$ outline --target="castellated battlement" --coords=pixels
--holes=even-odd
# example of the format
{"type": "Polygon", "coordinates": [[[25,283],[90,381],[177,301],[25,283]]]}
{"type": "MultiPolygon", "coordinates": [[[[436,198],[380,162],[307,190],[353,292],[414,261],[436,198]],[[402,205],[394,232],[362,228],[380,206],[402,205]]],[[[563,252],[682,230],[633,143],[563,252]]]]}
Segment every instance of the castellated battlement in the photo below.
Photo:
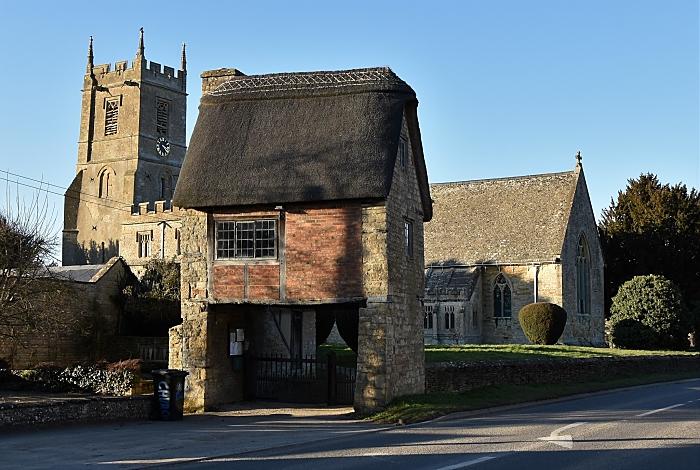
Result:
{"type": "MultiPolygon", "coordinates": [[[[155,78],[160,81],[166,80],[174,82],[179,85],[186,78],[186,72],[182,70],[176,70],[170,66],[165,66],[154,61],[150,61],[142,60],[142,76],[145,78],[155,78]]],[[[132,61],[130,65],[126,59],[115,63],[113,68],[111,63],[96,65],[93,68],[93,72],[98,78],[108,80],[112,78],[122,78],[125,72],[135,72],[134,66],[137,61],[132,61]]]]}
{"type": "Polygon", "coordinates": [[[163,66],[159,63],[150,60],[147,67],[144,68],[154,75],[161,76],[168,79],[181,80],[186,74],[183,70],[176,70],[172,67],[168,66],[163,66]]]}
{"type": "Polygon", "coordinates": [[[181,209],[172,205],[172,200],[161,200],[159,201],[150,201],[133,204],[131,214],[134,217],[145,215],[162,214],[177,214],[181,209]]]}

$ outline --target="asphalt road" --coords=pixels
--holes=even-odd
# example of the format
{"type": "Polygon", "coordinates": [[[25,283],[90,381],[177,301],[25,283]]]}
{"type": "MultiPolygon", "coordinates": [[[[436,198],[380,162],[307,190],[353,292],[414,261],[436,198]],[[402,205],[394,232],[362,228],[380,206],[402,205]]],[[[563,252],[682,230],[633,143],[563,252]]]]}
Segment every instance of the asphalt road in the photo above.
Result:
{"type": "Polygon", "coordinates": [[[700,379],[648,386],[596,395],[569,401],[537,405],[465,418],[447,420],[340,438],[324,442],[189,463],[184,467],[213,468],[300,469],[323,468],[337,470],[373,467],[385,470],[393,468],[454,470],[462,468],[495,469],[693,469],[700,470],[700,379]]]}
{"type": "Polygon", "coordinates": [[[386,470],[390,468],[456,470],[462,468],[496,469],[673,469],[700,469],[700,378],[596,394],[571,400],[522,406],[415,425],[388,428],[342,418],[344,411],[336,409],[304,410],[234,411],[187,417],[180,423],[149,422],[66,427],[0,433],[0,469],[17,468],[24,470],[43,468],[137,468],[172,465],[177,468],[334,469],[377,467],[386,470]]]}

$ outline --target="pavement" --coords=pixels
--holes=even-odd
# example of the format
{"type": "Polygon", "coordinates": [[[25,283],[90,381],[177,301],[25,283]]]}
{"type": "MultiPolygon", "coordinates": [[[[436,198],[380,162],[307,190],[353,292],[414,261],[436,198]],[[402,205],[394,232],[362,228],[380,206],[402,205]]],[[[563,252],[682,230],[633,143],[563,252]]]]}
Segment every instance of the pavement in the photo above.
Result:
{"type": "Polygon", "coordinates": [[[71,468],[89,466],[126,468],[162,466],[219,468],[292,469],[331,468],[335,470],[367,467],[454,470],[464,468],[497,469],[528,468],[577,469],[698,469],[700,460],[700,378],[593,394],[569,400],[496,409],[467,417],[459,416],[411,426],[389,427],[348,419],[348,408],[295,409],[264,408],[255,411],[241,407],[201,416],[189,416],[181,423],[133,423],[122,425],[79,426],[0,435],[0,466],[4,468],[71,468]]]}
{"type": "Polygon", "coordinates": [[[134,468],[204,459],[214,456],[235,454],[297,445],[379,429],[380,426],[351,418],[352,407],[282,407],[278,404],[255,403],[227,407],[217,412],[187,416],[181,422],[166,422],[150,421],[85,425],[79,424],[37,429],[12,429],[0,430],[0,469],[20,469],[70,468],[90,466],[125,468],[134,468]]]}

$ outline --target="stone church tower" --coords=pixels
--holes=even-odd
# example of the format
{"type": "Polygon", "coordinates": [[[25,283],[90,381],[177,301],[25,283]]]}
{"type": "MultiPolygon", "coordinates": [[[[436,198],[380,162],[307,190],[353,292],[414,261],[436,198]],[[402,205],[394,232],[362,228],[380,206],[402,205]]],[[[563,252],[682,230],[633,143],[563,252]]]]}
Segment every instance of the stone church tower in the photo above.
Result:
{"type": "Polygon", "coordinates": [[[127,61],[120,61],[115,64],[94,65],[92,37],[90,42],[82,92],[82,104],[76,176],[65,195],[62,265],[96,264],[105,262],[120,252],[120,240],[123,223],[131,218],[131,214],[142,212],[144,203],[150,208],[159,200],[169,207],[186,148],[186,60],[184,43],[179,70],[146,60],[142,28],[136,55],[130,67],[127,61]]]}

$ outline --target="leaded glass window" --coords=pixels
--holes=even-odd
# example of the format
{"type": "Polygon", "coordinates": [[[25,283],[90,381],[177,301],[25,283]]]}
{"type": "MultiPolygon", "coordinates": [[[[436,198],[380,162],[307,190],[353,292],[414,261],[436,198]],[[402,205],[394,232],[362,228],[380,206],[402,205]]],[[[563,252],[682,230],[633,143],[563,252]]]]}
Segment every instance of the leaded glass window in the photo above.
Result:
{"type": "Polygon", "coordinates": [[[504,275],[500,273],[495,280],[493,293],[494,297],[494,317],[499,318],[510,318],[512,314],[511,295],[511,289],[504,275]]]}
{"type": "Polygon", "coordinates": [[[276,220],[257,220],[255,221],[225,221],[217,222],[216,231],[217,259],[268,258],[276,258],[276,220]]]}
{"type": "Polygon", "coordinates": [[[454,314],[455,307],[453,306],[446,306],[445,309],[445,313],[444,317],[445,321],[445,329],[449,330],[453,330],[455,327],[455,312],[454,314]]]}
{"type": "Polygon", "coordinates": [[[433,308],[435,308],[431,305],[426,305],[424,308],[424,329],[433,329],[433,308]]]}

